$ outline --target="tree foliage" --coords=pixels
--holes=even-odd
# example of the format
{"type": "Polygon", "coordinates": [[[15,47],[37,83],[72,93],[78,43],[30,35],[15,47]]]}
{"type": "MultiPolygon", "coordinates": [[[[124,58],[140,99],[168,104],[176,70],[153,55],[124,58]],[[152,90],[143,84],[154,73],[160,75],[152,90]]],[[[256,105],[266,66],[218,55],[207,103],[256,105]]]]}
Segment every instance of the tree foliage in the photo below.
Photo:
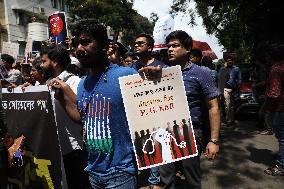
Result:
{"type": "MultiPolygon", "coordinates": [[[[283,27],[280,27],[281,18],[283,18],[281,11],[284,7],[282,1],[270,0],[242,0],[238,1],[234,0],[195,0],[196,4],[196,8],[195,13],[203,18],[203,22],[208,34],[214,34],[218,39],[220,44],[223,45],[226,51],[236,52],[238,56],[239,61],[246,61],[257,46],[264,42],[269,43],[284,42],[284,31],[283,27]]],[[[185,8],[188,4],[190,0],[173,0],[172,11],[178,13],[186,13],[185,8]]]]}
{"type": "Polygon", "coordinates": [[[133,40],[134,36],[140,33],[152,33],[153,29],[153,23],[149,21],[146,17],[144,17],[137,13],[137,11],[133,9],[133,0],[73,0],[66,0],[66,3],[69,7],[69,13],[71,17],[90,18],[95,18],[109,26],[114,30],[117,35],[121,31],[123,34],[123,40],[128,46],[133,40]]]}

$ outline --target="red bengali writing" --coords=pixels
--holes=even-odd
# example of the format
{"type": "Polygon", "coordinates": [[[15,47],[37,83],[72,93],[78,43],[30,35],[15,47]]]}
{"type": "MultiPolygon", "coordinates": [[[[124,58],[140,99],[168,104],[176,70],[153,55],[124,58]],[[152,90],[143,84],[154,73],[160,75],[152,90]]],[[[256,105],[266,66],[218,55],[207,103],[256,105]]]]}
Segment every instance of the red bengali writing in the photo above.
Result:
{"type": "Polygon", "coordinates": [[[125,83],[125,87],[126,86],[132,85],[141,84],[145,81],[147,80],[139,79],[139,80],[129,81],[125,83]]]}
{"type": "Polygon", "coordinates": [[[140,116],[142,117],[155,114],[157,113],[173,110],[174,108],[174,103],[172,102],[170,102],[164,105],[154,106],[148,108],[142,109],[140,109],[140,116]]]}
{"type": "Polygon", "coordinates": [[[171,95],[165,95],[161,98],[156,98],[144,100],[140,100],[138,107],[141,108],[149,106],[151,106],[161,103],[171,101],[173,101],[173,96],[171,95]]]}

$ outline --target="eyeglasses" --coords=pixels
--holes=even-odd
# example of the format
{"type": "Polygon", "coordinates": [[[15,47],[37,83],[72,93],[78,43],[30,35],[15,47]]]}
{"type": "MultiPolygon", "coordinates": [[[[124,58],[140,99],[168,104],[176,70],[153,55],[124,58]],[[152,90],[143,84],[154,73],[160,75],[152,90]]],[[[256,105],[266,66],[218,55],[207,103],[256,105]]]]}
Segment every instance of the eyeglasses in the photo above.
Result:
{"type": "Polygon", "coordinates": [[[82,46],[86,46],[90,44],[90,42],[91,44],[93,40],[89,38],[83,38],[77,39],[79,38],[73,38],[72,41],[72,46],[76,48],[76,46],[77,48],[80,43],[82,46]]]}
{"type": "Polygon", "coordinates": [[[167,45],[168,49],[173,48],[181,47],[181,45],[179,44],[169,44],[167,45]]]}
{"type": "Polygon", "coordinates": [[[135,45],[139,46],[142,46],[149,43],[142,41],[135,41],[134,43],[134,47],[135,45]]]}

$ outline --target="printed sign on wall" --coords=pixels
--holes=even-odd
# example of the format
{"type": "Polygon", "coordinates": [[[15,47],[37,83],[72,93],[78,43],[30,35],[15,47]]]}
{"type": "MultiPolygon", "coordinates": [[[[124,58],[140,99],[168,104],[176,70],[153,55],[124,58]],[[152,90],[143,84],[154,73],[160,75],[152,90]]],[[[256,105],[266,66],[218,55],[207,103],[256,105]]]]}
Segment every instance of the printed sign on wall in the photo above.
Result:
{"type": "Polygon", "coordinates": [[[162,76],[160,80],[151,81],[142,79],[139,74],[119,78],[120,85],[129,126],[130,126],[131,135],[134,146],[137,163],[140,170],[159,165],[161,165],[196,156],[198,152],[192,127],[190,115],[183,82],[181,72],[180,66],[175,66],[173,67],[162,69],[162,76]]]}
{"type": "Polygon", "coordinates": [[[2,50],[2,54],[8,54],[12,56],[13,56],[16,60],[19,52],[19,44],[17,43],[7,42],[3,42],[2,50]]]}

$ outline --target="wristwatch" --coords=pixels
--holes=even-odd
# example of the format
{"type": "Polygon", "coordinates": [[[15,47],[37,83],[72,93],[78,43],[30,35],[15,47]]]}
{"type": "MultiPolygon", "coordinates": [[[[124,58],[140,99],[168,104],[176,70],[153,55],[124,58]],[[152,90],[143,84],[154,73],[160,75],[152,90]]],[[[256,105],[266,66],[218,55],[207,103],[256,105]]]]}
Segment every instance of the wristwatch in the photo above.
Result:
{"type": "Polygon", "coordinates": [[[216,144],[214,145],[219,145],[219,140],[217,139],[210,139],[209,142],[216,144]]]}

